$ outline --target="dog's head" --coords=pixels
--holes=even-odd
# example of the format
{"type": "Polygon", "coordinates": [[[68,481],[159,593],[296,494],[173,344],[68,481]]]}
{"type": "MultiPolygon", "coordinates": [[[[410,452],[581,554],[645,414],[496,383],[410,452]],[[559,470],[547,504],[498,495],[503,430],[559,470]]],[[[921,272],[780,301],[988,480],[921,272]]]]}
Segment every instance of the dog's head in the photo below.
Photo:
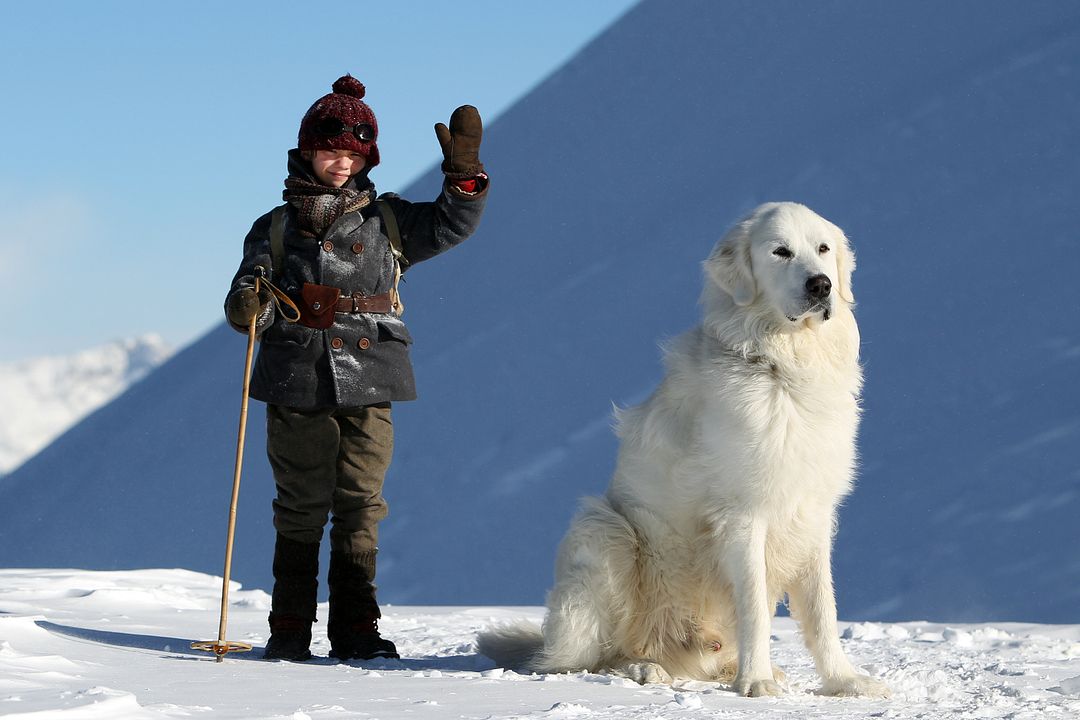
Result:
{"type": "Polygon", "coordinates": [[[731,229],[718,243],[704,264],[707,280],[729,296],[736,306],[758,305],[763,310],[771,310],[777,321],[794,329],[804,324],[828,320],[836,311],[838,303],[854,304],[850,280],[856,262],[844,232],[800,203],[782,202],[761,205],[731,229]]]}

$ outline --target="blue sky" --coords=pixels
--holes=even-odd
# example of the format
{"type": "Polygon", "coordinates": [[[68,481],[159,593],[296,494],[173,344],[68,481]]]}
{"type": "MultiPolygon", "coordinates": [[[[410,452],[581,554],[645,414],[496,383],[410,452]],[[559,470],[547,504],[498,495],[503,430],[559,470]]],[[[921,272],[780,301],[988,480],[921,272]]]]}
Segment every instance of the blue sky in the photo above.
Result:
{"type": "Polygon", "coordinates": [[[488,123],[635,3],[631,0],[547,0],[543,2],[396,0],[391,3],[171,2],[102,1],[4,4],[0,35],[0,135],[6,143],[0,158],[0,299],[9,321],[0,352],[0,362],[67,353],[117,339],[153,331],[177,347],[196,338],[220,320],[223,294],[239,259],[242,240],[254,218],[279,202],[287,149],[294,146],[300,116],[347,71],[367,84],[367,100],[379,118],[382,164],[371,174],[380,191],[399,190],[441,158],[432,127],[463,102],[476,105],[488,123]]]}

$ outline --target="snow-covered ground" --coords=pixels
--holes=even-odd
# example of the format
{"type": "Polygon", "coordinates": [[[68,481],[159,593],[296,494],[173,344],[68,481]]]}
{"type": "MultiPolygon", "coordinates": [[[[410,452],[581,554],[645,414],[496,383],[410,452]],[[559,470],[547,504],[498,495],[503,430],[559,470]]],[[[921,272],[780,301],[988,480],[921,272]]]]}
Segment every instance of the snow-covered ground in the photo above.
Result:
{"type": "Polygon", "coordinates": [[[112,342],[67,356],[46,356],[0,365],[0,396],[3,400],[4,411],[0,416],[0,476],[13,469],[94,410],[110,401],[172,355],[172,349],[156,334],[112,342]]]}
{"type": "Polygon", "coordinates": [[[189,650],[190,641],[216,638],[221,579],[184,570],[88,571],[24,569],[0,571],[0,715],[9,718],[243,718],[307,720],[342,718],[510,718],[620,720],[671,718],[1080,718],[1080,626],[991,623],[975,625],[841,623],[845,648],[857,665],[892,685],[894,697],[884,702],[816,696],[817,679],[794,623],[785,617],[774,621],[773,660],[788,673],[789,695],[774,699],[737,698],[727,686],[696,682],[641,686],[620,677],[586,674],[526,676],[500,670],[473,650],[474,633],[487,625],[519,618],[542,619],[541,607],[388,607],[381,627],[404,654],[401,661],[339,663],[328,658],[324,624],[316,624],[315,659],[306,663],[272,663],[258,660],[270,598],[262,591],[231,590],[228,640],[253,642],[256,652],[230,655],[219,664],[207,654],[189,650]]]}

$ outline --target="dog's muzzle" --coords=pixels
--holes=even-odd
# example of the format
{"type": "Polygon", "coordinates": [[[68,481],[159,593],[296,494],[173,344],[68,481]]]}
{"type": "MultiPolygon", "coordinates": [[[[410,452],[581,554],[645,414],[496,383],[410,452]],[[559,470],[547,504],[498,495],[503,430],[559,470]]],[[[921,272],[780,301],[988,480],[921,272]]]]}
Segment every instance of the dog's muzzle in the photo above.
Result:
{"type": "MultiPolygon", "coordinates": [[[[832,283],[827,275],[820,273],[808,277],[805,283],[805,308],[804,313],[823,312],[823,320],[828,320],[831,316],[831,304],[830,299],[832,287],[832,283]]],[[[791,322],[798,322],[799,317],[788,317],[791,322]]]]}

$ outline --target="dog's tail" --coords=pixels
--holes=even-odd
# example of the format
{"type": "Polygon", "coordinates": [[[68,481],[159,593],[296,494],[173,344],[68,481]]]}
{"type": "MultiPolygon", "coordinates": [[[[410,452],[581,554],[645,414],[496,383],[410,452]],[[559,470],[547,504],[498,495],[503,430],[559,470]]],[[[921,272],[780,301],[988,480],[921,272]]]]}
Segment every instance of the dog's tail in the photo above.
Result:
{"type": "Polygon", "coordinates": [[[476,643],[478,652],[491,659],[500,667],[517,671],[531,669],[544,645],[544,638],[540,627],[534,623],[522,620],[482,631],[477,636],[476,643]]]}

